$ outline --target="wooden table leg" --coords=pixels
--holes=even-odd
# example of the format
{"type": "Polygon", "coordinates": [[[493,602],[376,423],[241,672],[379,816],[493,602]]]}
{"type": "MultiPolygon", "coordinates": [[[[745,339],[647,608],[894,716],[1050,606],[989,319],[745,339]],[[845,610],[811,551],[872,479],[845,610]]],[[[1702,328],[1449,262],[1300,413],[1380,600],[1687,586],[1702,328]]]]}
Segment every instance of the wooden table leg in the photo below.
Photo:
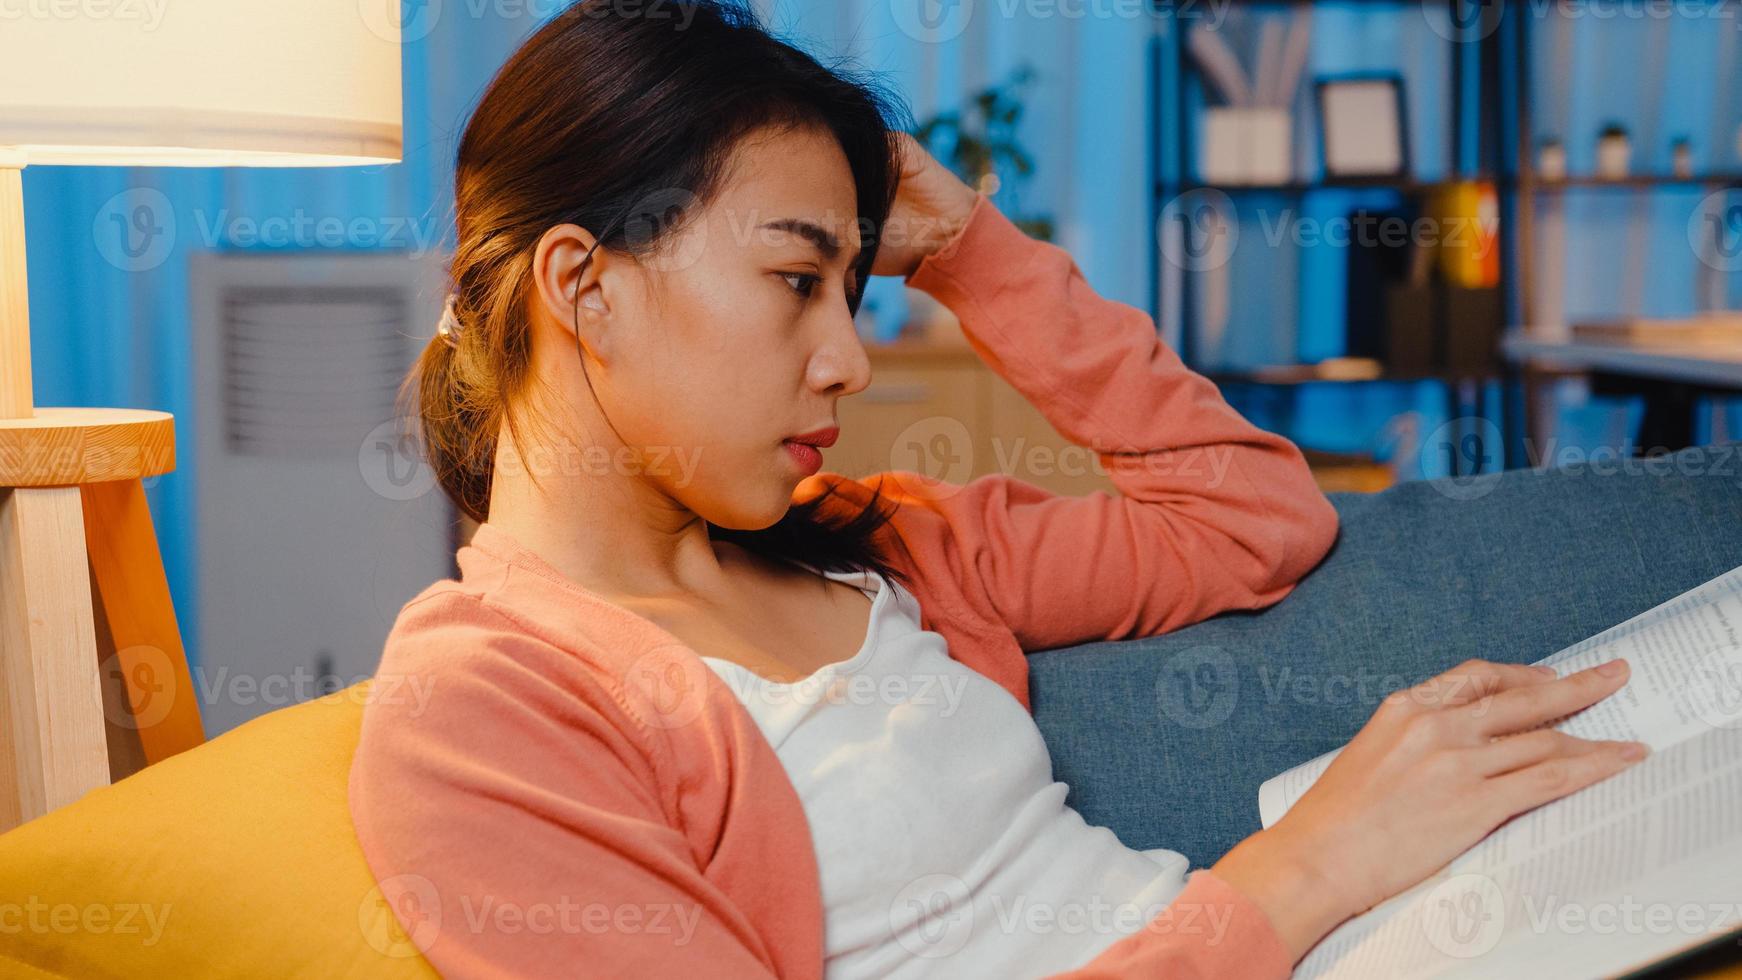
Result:
{"type": "Polygon", "coordinates": [[[81,488],[87,541],[98,612],[106,624],[105,649],[99,653],[106,670],[117,672],[126,690],[127,713],[110,721],[136,732],[145,764],[152,764],[205,742],[198,704],[142,483],[135,479],[86,484],[81,488]]]}
{"type": "Polygon", "coordinates": [[[108,784],[109,776],[80,492],[77,487],[0,488],[0,690],[0,832],[72,802],[91,789],[108,784]]]}

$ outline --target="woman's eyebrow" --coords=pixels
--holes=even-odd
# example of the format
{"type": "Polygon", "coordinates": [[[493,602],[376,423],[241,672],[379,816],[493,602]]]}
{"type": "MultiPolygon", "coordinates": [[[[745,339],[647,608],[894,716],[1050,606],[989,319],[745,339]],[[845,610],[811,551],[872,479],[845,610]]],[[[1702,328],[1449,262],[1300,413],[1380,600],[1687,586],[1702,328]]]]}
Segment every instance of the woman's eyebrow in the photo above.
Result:
{"type": "MultiPolygon", "coordinates": [[[[798,218],[783,218],[766,222],[760,227],[776,230],[793,232],[812,244],[830,260],[838,258],[842,250],[842,246],[838,239],[828,230],[807,220],[798,218]]],[[[861,253],[857,249],[848,264],[852,265],[856,263],[861,253]]]]}

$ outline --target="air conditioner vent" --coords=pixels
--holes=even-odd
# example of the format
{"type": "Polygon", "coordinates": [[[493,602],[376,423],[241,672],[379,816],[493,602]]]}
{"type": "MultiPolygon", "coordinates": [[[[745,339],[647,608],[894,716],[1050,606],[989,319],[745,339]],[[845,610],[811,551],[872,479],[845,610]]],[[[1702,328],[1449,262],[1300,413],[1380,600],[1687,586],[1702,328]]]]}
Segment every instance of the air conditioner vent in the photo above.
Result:
{"type": "Polygon", "coordinates": [[[368,287],[292,287],[237,287],[226,292],[222,303],[223,422],[228,451],[247,456],[322,458],[357,454],[359,434],[393,415],[393,398],[404,373],[409,307],[404,289],[368,287]]]}

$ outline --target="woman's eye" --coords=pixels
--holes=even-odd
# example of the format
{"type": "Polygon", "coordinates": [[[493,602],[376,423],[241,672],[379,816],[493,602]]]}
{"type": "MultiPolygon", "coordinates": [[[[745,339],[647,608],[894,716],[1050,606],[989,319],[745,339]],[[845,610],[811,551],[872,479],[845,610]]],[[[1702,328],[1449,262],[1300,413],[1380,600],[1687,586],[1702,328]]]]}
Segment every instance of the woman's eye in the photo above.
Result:
{"type": "Polygon", "coordinates": [[[784,273],[781,277],[787,279],[790,283],[794,280],[801,280],[803,284],[793,284],[793,288],[800,296],[809,298],[817,283],[821,282],[821,277],[812,274],[800,273],[784,273]]]}

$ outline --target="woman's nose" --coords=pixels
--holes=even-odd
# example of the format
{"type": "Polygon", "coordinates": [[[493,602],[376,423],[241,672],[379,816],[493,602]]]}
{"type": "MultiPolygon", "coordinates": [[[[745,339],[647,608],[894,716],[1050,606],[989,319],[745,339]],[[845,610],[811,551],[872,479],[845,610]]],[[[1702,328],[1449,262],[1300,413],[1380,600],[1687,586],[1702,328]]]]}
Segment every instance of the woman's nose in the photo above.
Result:
{"type": "Polygon", "coordinates": [[[869,358],[852,317],[843,302],[838,316],[833,317],[823,346],[817,350],[811,361],[813,385],[820,391],[841,396],[852,395],[862,390],[869,384],[871,373],[869,358]]]}

